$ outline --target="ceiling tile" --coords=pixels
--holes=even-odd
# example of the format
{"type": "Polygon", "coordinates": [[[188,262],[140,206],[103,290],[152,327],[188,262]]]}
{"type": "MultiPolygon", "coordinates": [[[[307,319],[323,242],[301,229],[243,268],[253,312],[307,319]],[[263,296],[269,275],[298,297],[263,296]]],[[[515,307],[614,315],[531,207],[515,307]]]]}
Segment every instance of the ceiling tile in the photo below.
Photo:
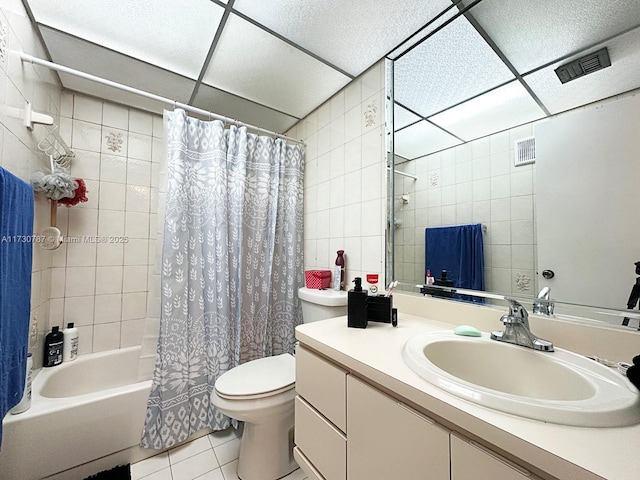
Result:
{"type": "Polygon", "coordinates": [[[408,106],[423,116],[431,115],[513,79],[514,76],[485,41],[464,17],[460,17],[395,62],[394,67],[394,96],[398,102],[408,106]]]}
{"type": "Polygon", "coordinates": [[[210,1],[194,0],[143,0],[115,2],[108,0],[28,0],[37,22],[82,38],[124,54],[159,66],[194,79],[198,78],[224,9],[210,1]]]}
{"type": "Polygon", "coordinates": [[[437,28],[455,16],[460,11],[456,8],[451,8],[442,14],[443,15],[426,28],[410,38],[388,54],[388,58],[394,60],[408,49],[433,32],[437,28]]]}
{"type": "MultiPolygon", "coordinates": [[[[563,84],[559,80],[554,71],[557,67],[574,59],[570,58],[524,77],[524,79],[538,97],[553,115],[554,114],[640,87],[640,27],[592,49],[594,51],[607,46],[612,65],[604,69],[563,84]]],[[[581,57],[584,53],[576,56],[581,57]]]]}
{"type": "MultiPolygon", "coordinates": [[[[196,82],[180,76],[73,37],[45,27],[41,27],[41,32],[50,52],[53,62],[135,88],[143,90],[184,103],[188,102],[196,82]]],[[[130,103],[137,107],[161,111],[161,103],[142,100],[139,96],[122,92],[99,84],[68,75],[60,75],[64,87],[121,103],[130,103]]]]}
{"type": "Polygon", "coordinates": [[[394,106],[394,130],[398,130],[410,124],[415,123],[422,118],[400,106],[396,104],[394,106]]]}
{"type": "Polygon", "coordinates": [[[399,155],[408,159],[414,159],[441,150],[463,143],[461,141],[437,127],[425,121],[421,121],[395,133],[394,140],[395,154],[399,155]]]}
{"type": "Polygon", "coordinates": [[[545,117],[545,114],[518,80],[496,89],[443,112],[430,118],[431,121],[464,140],[469,141],[510,128],[545,117]]]}
{"type": "Polygon", "coordinates": [[[307,1],[293,0],[236,0],[234,5],[235,9],[343,70],[355,76],[360,74],[406,38],[446,8],[451,6],[450,0],[433,0],[426,2],[419,0],[352,0],[347,2],[340,0],[307,1]]]}
{"type": "Polygon", "coordinates": [[[299,118],[303,117],[349,82],[350,78],[342,74],[250,23],[232,14],[228,20],[203,80],[207,84],[299,118]]]}
{"type": "Polygon", "coordinates": [[[485,0],[473,8],[472,14],[518,71],[523,74],[535,68],[557,60],[563,56],[573,54],[623,31],[640,24],[640,2],[636,0],[619,0],[613,1],[591,0],[538,1],[524,0],[497,1],[493,0],[485,0]]]}
{"type": "Polygon", "coordinates": [[[195,98],[194,105],[205,110],[213,111],[217,114],[230,117],[245,123],[253,125],[279,133],[284,133],[290,128],[298,122],[297,118],[285,114],[254,103],[242,98],[206,85],[201,85],[195,98]]]}

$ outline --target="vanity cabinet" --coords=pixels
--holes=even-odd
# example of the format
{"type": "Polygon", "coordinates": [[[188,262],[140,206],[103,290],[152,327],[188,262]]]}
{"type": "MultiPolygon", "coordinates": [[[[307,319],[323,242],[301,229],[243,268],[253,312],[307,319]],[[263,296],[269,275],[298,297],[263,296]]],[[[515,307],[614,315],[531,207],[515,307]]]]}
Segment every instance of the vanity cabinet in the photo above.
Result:
{"type": "Polygon", "coordinates": [[[411,479],[450,480],[449,455],[449,432],[430,419],[354,377],[349,375],[347,379],[347,479],[352,480],[395,479],[411,479]]]}
{"type": "Polygon", "coordinates": [[[295,446],[293,457],[311,480],[384,480],[395,479],[420,480],[535,480],[530,473],[487,449],[442,427],[433,420],[351,374],[346,370],[300,345],[296,352],[295,446]]]}
{"type": "Polygon", "coordinates": [[[456,434],[451,434],[451,480],[479,480],[483,479],[502,480],[534,480],[537,478],[529,472],[521,467],[516,465],[484,447],[456,434]]]}

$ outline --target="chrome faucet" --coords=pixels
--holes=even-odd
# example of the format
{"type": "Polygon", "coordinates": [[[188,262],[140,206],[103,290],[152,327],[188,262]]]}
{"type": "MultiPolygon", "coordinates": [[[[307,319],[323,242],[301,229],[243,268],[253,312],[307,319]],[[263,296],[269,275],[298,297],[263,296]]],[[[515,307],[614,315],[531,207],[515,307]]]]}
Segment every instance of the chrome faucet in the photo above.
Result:
{"type": "Polygon", "coordinates": [[[550,287],[546,286],[541,289],[537,297],[534,301],[533,306],[533,314],[539,314],[548,316],[552,316],[554,311],[554,302],[550,298],[550,287]]]}
{"type": "Polygon", "coordinates": [[[553,344],[549,341],[537,338],[530,330],[527,311],[520,303],[513,299],[505,298],[510,304],[508,315],[503,315],[500,320],[505,326],[505,331],[495,331],[491,333],[491,339],[543,351],[554,351],[553,344]]]}

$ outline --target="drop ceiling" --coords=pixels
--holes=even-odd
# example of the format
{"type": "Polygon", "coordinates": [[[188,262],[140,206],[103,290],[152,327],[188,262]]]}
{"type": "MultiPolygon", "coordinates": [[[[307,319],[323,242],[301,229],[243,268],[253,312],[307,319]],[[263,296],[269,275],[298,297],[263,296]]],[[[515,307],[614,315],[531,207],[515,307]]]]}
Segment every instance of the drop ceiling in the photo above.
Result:
{"type": "MultiPolygon", "coordinates": [[[[396,152],[406,158],[414,158],[640,87],[640,0],[402,0],[117,0],[22,0],[43,39],[50,61],[278,132],[284,132],[385,56],[394,61],[396,152]],[[558,66],[606,45],[613,66],[563,85],[553,72],[558,66]]],[[[158,112],[166,105],[60,72],[61,84],[67,89],[158,112]]]]}
{"type": "MultiPolygon", "coordinates": [[[[390,0],[111,0],[23,0],[44,42],[51,61],[69,67],[278,132],[284,132],[361,74],[445,9],[452,8],[451,0],[408,0],[401,2],[390,0]]],[[[60,72],[59,76],[64,88],[158,112],[167,106],[60,72]]]]}
{"type": "Polygon", "coordinates": [[[483,0],[479,1],[463,0],[445,21],[445,27],[432,29],[419,43],[409,40],[388,55],[394,60],[395,124],[395,151],[401,158],[413,159],[519,125],[541,119],[597,101],[640,88],[640,0],[483,0]],[[560,82],[554,71],[557,67],[604,47],[608,48],[612,66],[564,84],[560,82]]]}

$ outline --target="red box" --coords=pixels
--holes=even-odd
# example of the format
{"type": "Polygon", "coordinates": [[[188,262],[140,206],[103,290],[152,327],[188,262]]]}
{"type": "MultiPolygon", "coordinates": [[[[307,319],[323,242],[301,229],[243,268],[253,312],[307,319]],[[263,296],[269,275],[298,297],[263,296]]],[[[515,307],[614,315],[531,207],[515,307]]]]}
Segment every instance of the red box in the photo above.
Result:
{"type": "Polygon", "coordinates": [[[316,289],[324,289],[330,287],[331,277],[331,270],[306,270],[305,273],[305,283],[307,288],[316,289]]]}

